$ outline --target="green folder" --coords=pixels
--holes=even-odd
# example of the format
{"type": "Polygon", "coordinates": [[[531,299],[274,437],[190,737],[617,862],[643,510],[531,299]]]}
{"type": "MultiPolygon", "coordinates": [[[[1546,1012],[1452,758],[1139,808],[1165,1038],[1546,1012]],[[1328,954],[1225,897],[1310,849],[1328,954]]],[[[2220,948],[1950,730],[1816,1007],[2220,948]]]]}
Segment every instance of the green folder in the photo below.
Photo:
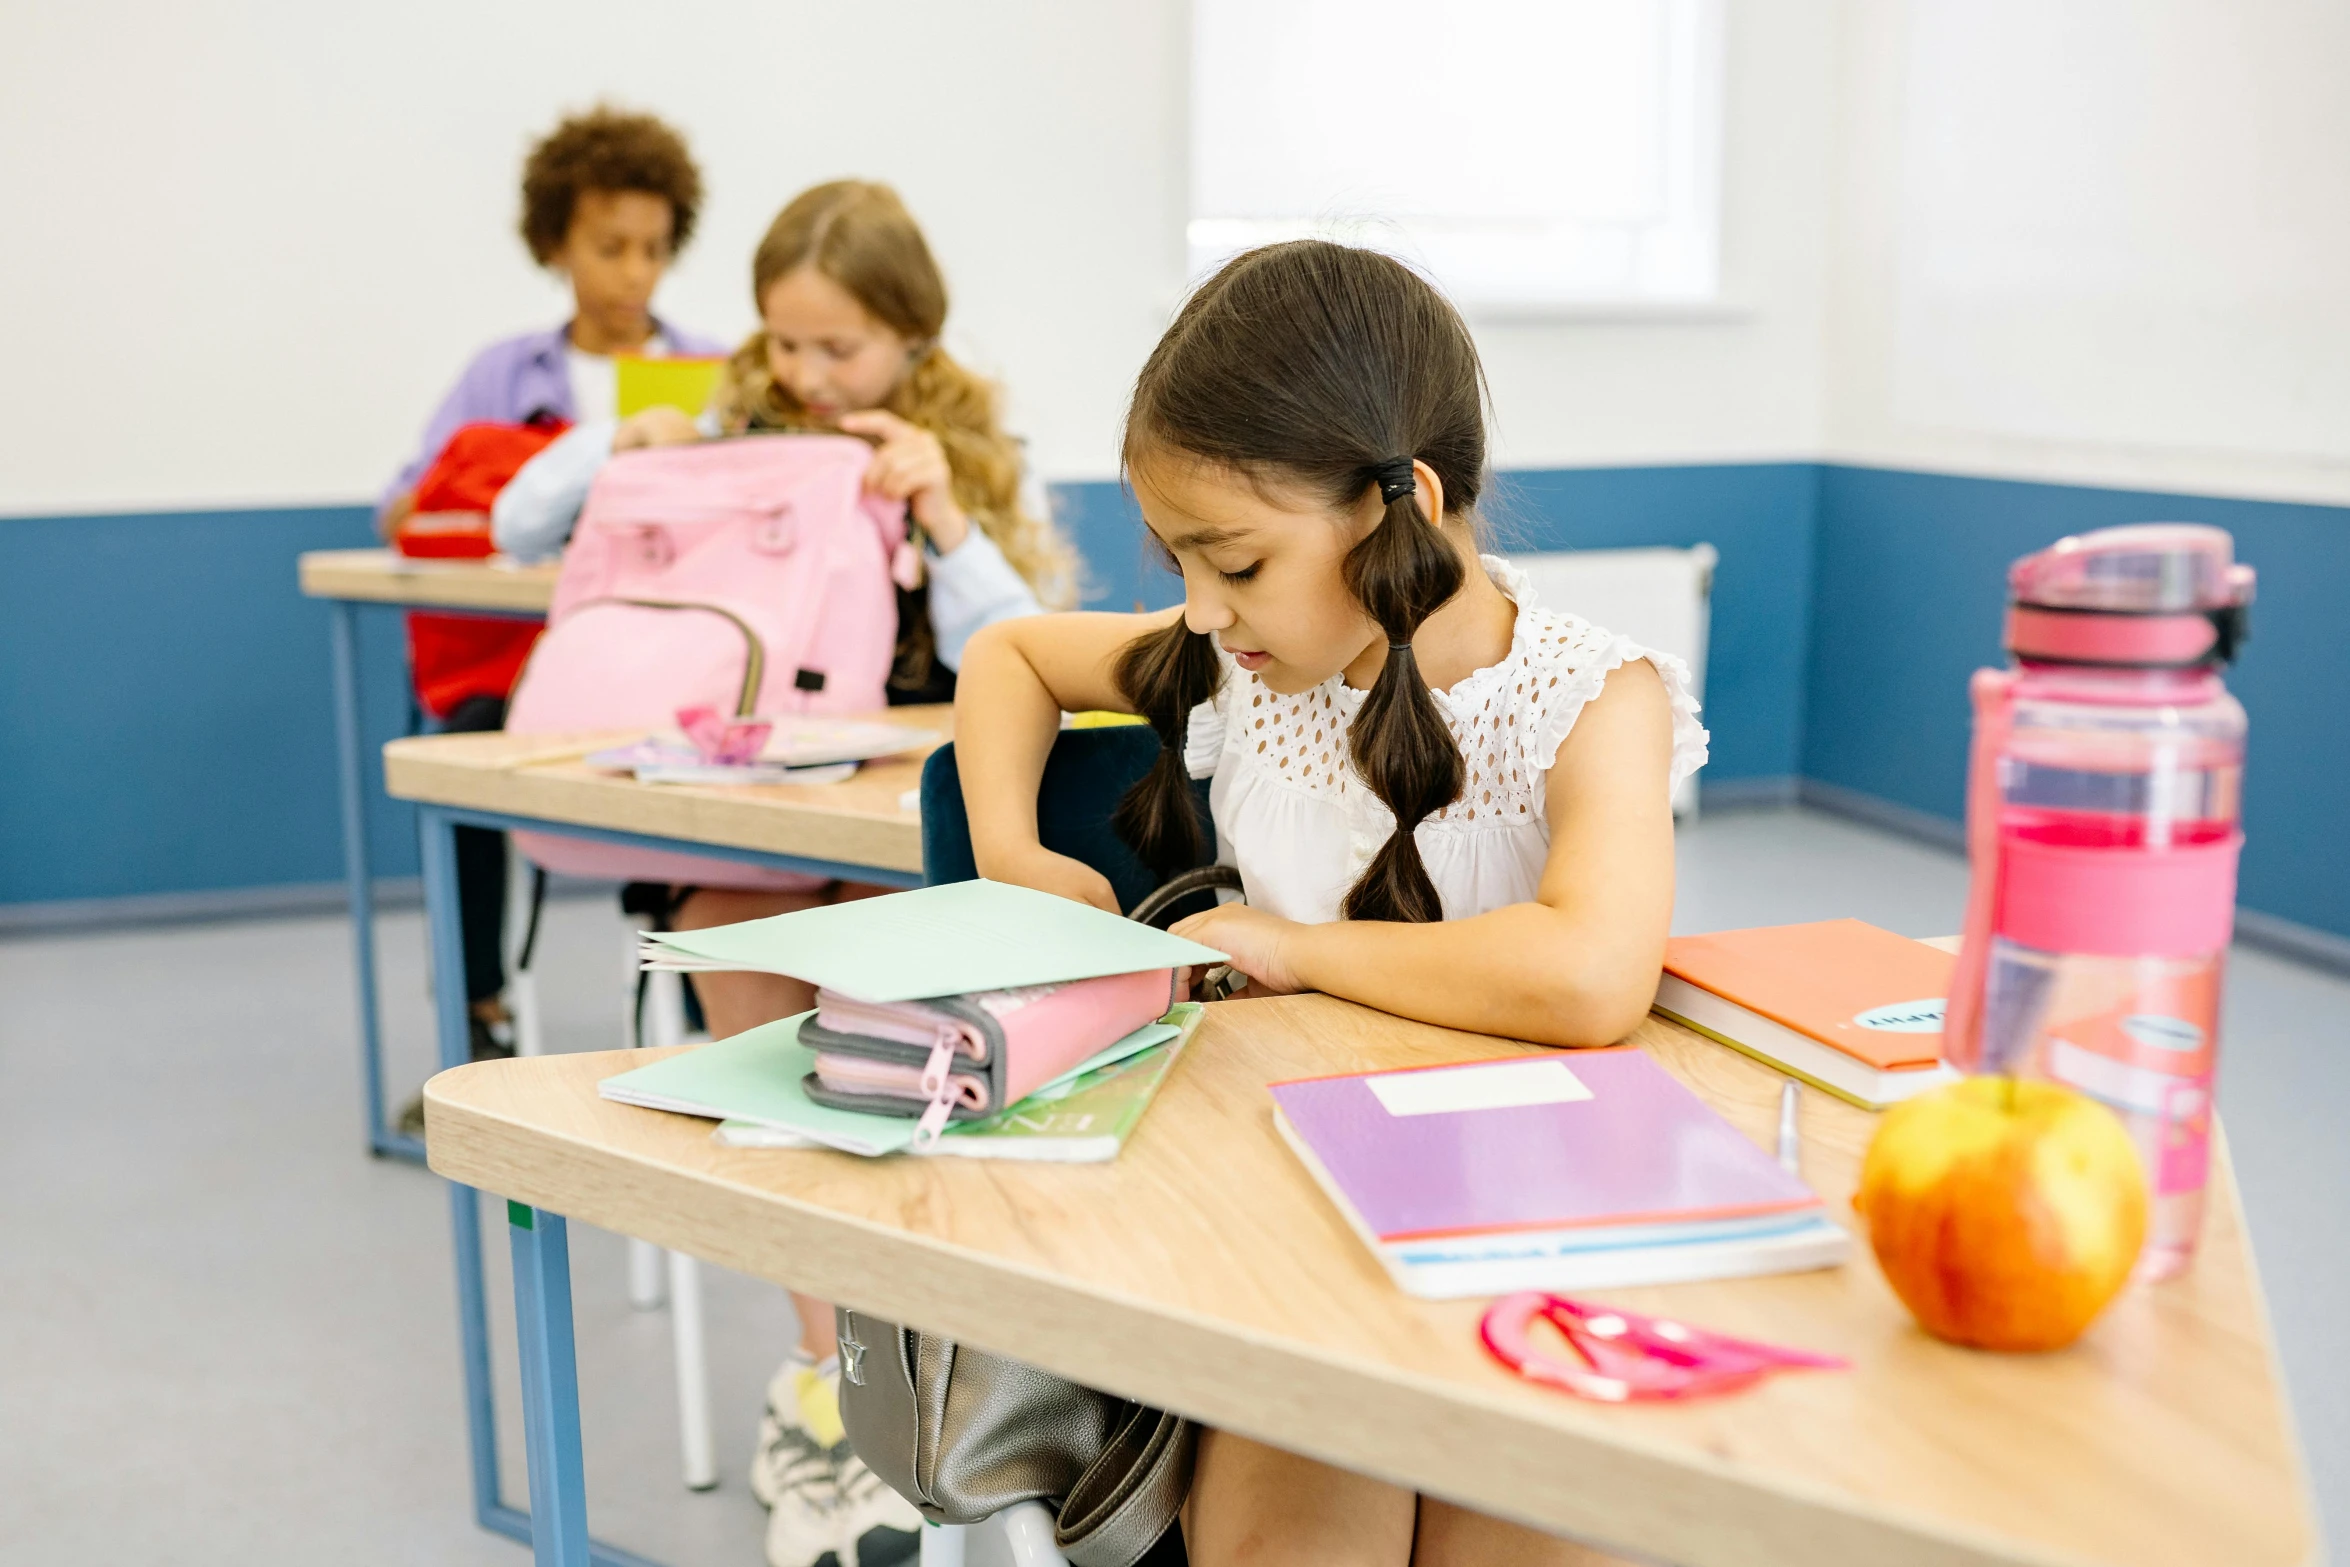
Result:
{"type": "Polygon", "coordinates": [[[785,974],[869,1003],[911,1000],[1225,961],[1224,953],[1073,900],[1018,886],[977,879],[850,901],[724,926],[684,932],[647,933],[641,950],[646,967],[688,971],[752,970],[785,974]]]}
{"type": "MultiPolygon", "coordinates": [[[[601,1081],[598,1092],[603,1098],[637,1106],[769,1128],[809,1142],[869,1157],[902,1151],[913,1143],[917,1119],[839,1110],[816,1103],[806,1095],[802,1081],[814,1068],[814,1051],[798,1039],[802,1013],[601,1081]]],[[[1196,1023],[1199,1006],[1184,1002],[1161,1020],[1136,1030],[1046,1084],[990,1121],[955,1123],[949,1134],[999,1121],[1017,1133],[1024,1123],[1006,1119],[1012,1112],[1050,1102],[1072,1083],[1169,1043],[1196,1023]]]]}

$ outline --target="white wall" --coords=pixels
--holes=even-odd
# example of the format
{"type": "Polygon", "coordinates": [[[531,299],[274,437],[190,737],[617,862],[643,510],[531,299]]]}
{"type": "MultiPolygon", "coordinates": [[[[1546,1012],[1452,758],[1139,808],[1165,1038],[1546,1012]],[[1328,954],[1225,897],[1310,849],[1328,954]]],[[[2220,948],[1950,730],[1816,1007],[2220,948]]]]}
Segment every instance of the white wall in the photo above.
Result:
{"type": "Polygon", "coordinates": [[[1632,313],[1507,324],[1478,322],[1478,337],[1494,393],[1500,462],[1514,467],[1805,459],[1815,455],[1821,436],[1826,296],[1842,7],[1833,0],[1730,0],[1727,11],[1722,307],[1647,317],[1632,313]]]}
{"type": "Polygon", "coordinates": [[[773,212],[809,182],[850,173],[894,181],[925,224],[955,291],[950,341],[1013,387],[1017,417],[1046,473],[1108,472],[1121,397],[1183,280],[1185,21],[1180,1],[904,0],[883,8],[790,0],[751,4],[424,0],[369,8],[269,0],[10,5],[0,57],[0,182],[7,214],[0,264],[9,371],[0,377],[0,513],[350,500],[373,496],[469,353],[487,339],[563,319],[567,295],[532,267],[514,232],[521,155],[562,110],[606,98],[666,115],[689,134],[710,190],[703,230],[656,302],[689,327],[730,336],[749,328],[748,257],[773,212]]]}
{"type": "MultiPolygon", "coordinates": [[[[180,5],[15,6],[0,55],[0,184],[11,220],[0,260],[12,373],[0,377],[0,514],[369,498],[469,352],[487,339],[561,318],[563,291],[531,267],[512,231],[521,152],[563,110],[604,98],[664,113],[689,132],[712,192],[703,229],[659,301],[680,322],[728,336],[750,326],[746,259],[772,211],[810,181],[851,172],[895,181],[928,227],[955,289],[954,346],[1006,382],[1038,468],[1054,479],[1108,476],[1124,393],[1184,282],[1186,17],[1183,0],[905,0],[885,12],[809,1],[646,8],[595,0],[359,9],[213,0],[180,5]]],[[[2350,10],[2321,0],[1740,0],[1728,10],[1723,308],[1682,314],[1478,322],[1499,412],[1497,455],[1512,466],[1809,458],[2340,501],[2350,497],[2350,98],[2350,10]]]]}
{"type": "Polygon", "coordinates": [[[2350,501],[2350,93],[2350,8],[2320,0],[1849,0],[1825,448],[1835,458],[1892,466],[2334,502],[2350,501]]]}
{"type": "MultiPolygon", "coordinates": [[[[895,181],[927,227],[954,287],[953,345],[1007,382],[1038,468],[1055,479],[1113,474],[1116,423],[1131,378],[1181,292],[1184,263],[1186,18],[1182,0],[904,1],[885,10],[820,3],[621,5],[609,0],[355,8],[263,0],[96,4],[13,8],[0,66],[0,181],[13,219],[0,266],[15,373],[0,378],[0,427],[10,431],[0,513],[349,501],[372,496],[470,350],[490,338],[561,319],[564,291],[532,268],[513,233],[519,159],[561,111],[605,98],[665,114],[690,135],[711,191],[703,229],[657,302],[683,324],[728,336],[749,327],[748,254],[774,209],[809,182],[850,172],[895,181]]],[[[1805,456],[1817,442],[1835,0],[1756,0],[1732,8],[1725,257],[1729,311],[1688,318],[1480,324],[1500,411],[1500,456],[1515,465],[1805,456]]]]}

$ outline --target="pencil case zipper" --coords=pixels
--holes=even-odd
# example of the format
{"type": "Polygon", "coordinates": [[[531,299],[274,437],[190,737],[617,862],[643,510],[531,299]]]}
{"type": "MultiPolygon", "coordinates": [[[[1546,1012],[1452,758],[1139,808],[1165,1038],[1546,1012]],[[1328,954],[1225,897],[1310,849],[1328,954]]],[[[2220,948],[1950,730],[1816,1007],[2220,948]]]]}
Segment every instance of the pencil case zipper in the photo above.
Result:
{"type": "Polygon", "coordinates": [[[822,1051],[814,1059],[818,1077],[827,1087],[842,1092],[894,1098],[922,1104],[915,1133],[916,1144],[923,1147],[935,1141],[958,1104],[980,1114],[992,1109],[988,1079],[976,1074],[956,1074],[950,1070],[956,1053],[953,1041],[941,1039],[920,1066],[852,1054],[822,1051]]]}

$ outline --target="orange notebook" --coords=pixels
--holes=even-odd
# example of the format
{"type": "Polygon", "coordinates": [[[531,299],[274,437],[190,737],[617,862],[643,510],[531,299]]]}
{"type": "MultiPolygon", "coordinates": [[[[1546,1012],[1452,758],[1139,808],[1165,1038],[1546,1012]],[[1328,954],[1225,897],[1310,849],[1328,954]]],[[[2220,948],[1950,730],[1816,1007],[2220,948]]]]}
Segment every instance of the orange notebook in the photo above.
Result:
{"type": "Polygon", "coordinates": [[[1883,1108],[1955,1077],[1940,1060],[1942,1015],[1954,960],[1950,954],[1851,918],[1829,921],[1671,938],[1654,1010],[1828,1092],[1869,1108],[1883,1108]]]}

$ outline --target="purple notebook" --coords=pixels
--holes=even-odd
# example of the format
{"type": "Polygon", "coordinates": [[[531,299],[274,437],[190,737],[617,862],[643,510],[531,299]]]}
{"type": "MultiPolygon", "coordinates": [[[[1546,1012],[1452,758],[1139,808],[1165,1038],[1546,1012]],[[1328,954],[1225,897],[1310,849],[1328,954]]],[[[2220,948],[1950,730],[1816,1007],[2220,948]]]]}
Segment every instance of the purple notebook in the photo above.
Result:
{"type": "Polygon", "coordinates": [[[1523,1230],[1730,1219],[1819,1208],[1817,1195],[1638,1049],[1616,1047],[1401,1071],[1299,1080],[1270,1086],[1288,1131],[1369,1230],[1384,1242],[1523,1230]]]}

